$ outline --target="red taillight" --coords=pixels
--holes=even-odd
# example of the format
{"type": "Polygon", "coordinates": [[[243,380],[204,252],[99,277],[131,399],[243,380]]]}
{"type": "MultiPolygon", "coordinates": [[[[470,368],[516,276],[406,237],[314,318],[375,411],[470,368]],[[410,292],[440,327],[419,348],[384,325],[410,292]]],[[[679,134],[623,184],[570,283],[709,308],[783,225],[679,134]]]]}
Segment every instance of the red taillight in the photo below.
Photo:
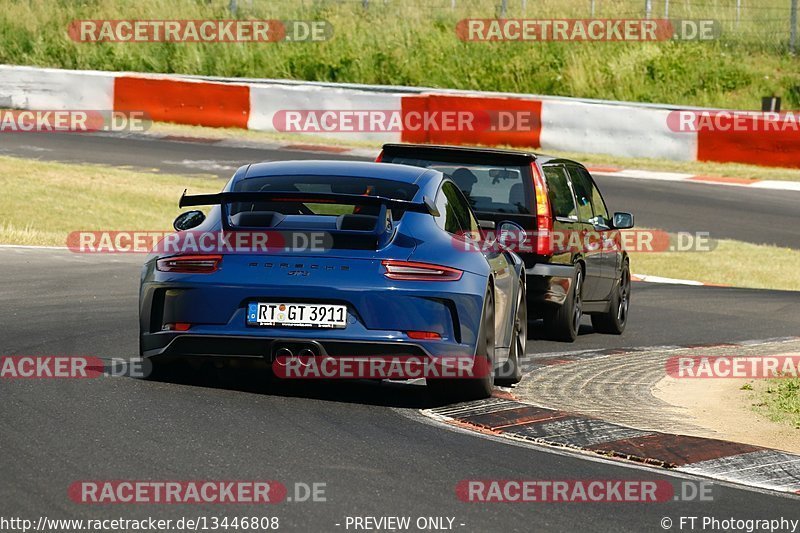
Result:
{"type": "Polygon", "coordinates": [[[188,331],[192,325],[188,323],[168,323],[163,326],[162,331],[188,331]]]}
{"type": "Polygon", "coordinates": [[[214,272],[218,269],[222,259],[222,255],[187,255],[183,256],[174,256],[157,260],[157,269],[164,272],[185,273],[210,273],[214,272]]]}
{"type": "Polygon", "coordinates": [[[408,331],[407,334],[409,338],[417,340],[441,340],[441,336],[438,332],[420,331],[408,331]]]}
{"type": "Polygon", "coordinates": [[[381,151],[375,160],[375,162],[382,162],[383,157],[384,153],[384,152],[382,149],[381,151]]]}
{"type": "Polygon", "coordinates": [[[460,279],[463,273],[462,271],[447,267],[425,263],[390,260],[384,260],[382,263],[386,270],[384,275],[388,278],[396,280],[419,281],[456,281],[460,279]]]}
{"type": "Polygon", "coordinates": [[[535,193],[537,224],[536,254],[541,255],[552,255],[552,241],[551,237],[553,228],[553,221],[551,208],[549,200],[547,186],[543,176],[539,171],[535,163],[531,163],[531,170],[535,193]]]}

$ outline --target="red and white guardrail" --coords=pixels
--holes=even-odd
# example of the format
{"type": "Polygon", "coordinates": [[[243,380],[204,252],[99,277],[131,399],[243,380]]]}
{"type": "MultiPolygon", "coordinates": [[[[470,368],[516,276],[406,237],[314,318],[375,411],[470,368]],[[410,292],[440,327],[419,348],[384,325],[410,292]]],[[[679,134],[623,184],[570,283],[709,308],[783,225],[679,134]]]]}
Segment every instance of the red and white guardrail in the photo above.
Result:
{"type": "Polygon", "coordinates": [[[287,110],[316,113],[332,111],[340,115],[349,111],[383,111],[400,116],[400,126],[389,131],[378,128],[324,132],[324,136],[352,140],[423,142],[454,144],[504,145],[610,155],[692,161],[740,162],[771,166],[799,167],[800,132],[790,128],[766,131],[762,128],[730,129],[711,128],[698,131],[677,131],[673,123],[677,107],[529,95],[394,87],[379,87],[259,80],[225,81],[186,76],[66,70],[0,65],[0,107],[33,110],[87,109],[144,112],[151,120],[215,127],[233,127],[264,131],[278,131],[287,110]],[[493,128],[427,129],[405,119],[422,114],[429,116],[450,111],[481,114],[487,111],[523,113],[529,118],[524,127],[501,131],[493,128]]]}

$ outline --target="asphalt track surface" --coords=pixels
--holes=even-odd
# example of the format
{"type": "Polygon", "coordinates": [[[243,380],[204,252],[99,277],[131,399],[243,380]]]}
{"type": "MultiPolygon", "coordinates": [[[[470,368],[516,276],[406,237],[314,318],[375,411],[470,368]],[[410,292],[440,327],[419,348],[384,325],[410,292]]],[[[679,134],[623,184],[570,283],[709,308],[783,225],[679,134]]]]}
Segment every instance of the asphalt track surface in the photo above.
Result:
{"type": "MultiPolygon", "coordinates": [[[[463,479],[665,479],[676,485],[680,480],[661,473],[539,448],[524,447],[441,428],[419,418],[418,409],[435,405],[421,385],[361,383],[287,383],[271,380],[263,373],[207,372],[175,376],[171,382],[151,382],[127,378],[102,378],[87,380],[3,380],[0,384],[0,479],[0,516],[68,518],[239,516],[279,516],[282,531],[345,531],[345,516],[454,516],[456,531],[662,531],[661,519],[670,516],[675,531],[680,516],[750,519],[800,518],[798,499],[714,483],[714,502],[677,502],[638,504],[496,504],[462,503],[456,498],[455,485],[463,479]],[[326,502],[284,503],[269,507],[153,505],[89,506],[70,502],[66,488],[75,481],[110,479],[196,480],[201,479],[275,479],[291,488],[296,483],[326,482],[326,502]]],[[[1,248],[0,253],[0,339],[3,355],[89,355],[126,358],[136,354],[138,277],[142,256],[79,256],[66,251],[1,248]]],[[[587,324],[575,345],[538,341],[542,329],[534,327],[528,353],[600,348],[724,342],[797,335],[799,293],[659,285],[637,283],[629,330],[621,338],[595,334],[587,324]]],[[[218,157],[209,146],[145,141],[146,145],[127,146],[128,158],[156,169],[159,158],[178,161],[192,156],[175,151],[198,149],[206,160],[218,157]]],[[[88,143],[68,161],[80,157],[112,164],[134,164],[109,160],[110,147],[88,143]]],[[[257,150],[262,159],[295,158],[305,154],[257,150]]]]}
{"type": "MultiPolygon", "coordinates": [[[[693,183],[630,179],[598,176],[597,180],[611,211],[630,211],[635,214],[637,226],[675,231],[708,232],[713,239],[732,239],[759,244],[771,244],[800,249],[800,237],[796,226],[799,192],[749,190],[744,188],[693,183]]],[[[271,149],[224,146],[195,142],[155,141],[146,139],[77,134],[26,133],[0,135],[0,154],[69,162],[88,162],[133,167],[172,173],[213,174],[226,179],[242,164],[264,161],[294,159],[359,159],[351,156],[271,149]]]]}

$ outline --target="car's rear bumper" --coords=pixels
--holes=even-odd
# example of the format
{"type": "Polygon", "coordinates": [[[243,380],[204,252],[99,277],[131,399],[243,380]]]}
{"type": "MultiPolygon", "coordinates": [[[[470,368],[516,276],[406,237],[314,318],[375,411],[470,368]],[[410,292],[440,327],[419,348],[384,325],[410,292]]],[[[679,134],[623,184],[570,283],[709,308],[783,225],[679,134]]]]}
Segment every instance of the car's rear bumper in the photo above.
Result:
{"type": "Polygon", "coordinates": [[[160,332],[141,335],[141,355],[146,358],[155,357],[211,356],[233,358],[262,358],[272,361],[279,348],[288,346],[294,354],[307,347],[316,355],[336,357],[359,356],[409,356],[417,357],[474,356],[474,350],[467,345],[433,341],[415,342],[399,340],[367,340],[342,339],[308,336],[290,336],[281,332],[273,334],[246,335],[234,334],[205,334],[186,332],[160,332]]]}
{"type": "Polygon", "coordinates": [[[566,265],[539,263],[526,269],[527,297],[529,306],[559,306],[564,304],[574,279],[575,267],[571,265],[566,265]]]}
{"type": "Polygon", "coordinates": [[[265,274],[237,263],[241,258],[235,257],[227,263],[225,275],[182,275],[167,280],[167,273],[146,273],[140,291],[140,331],[142,335],[142,352],[148,353],[164,349],[176,334],[231,338],[254,338],[257,346],[272,338],[284,337],[334,341],[395,342],[412,341],[407,332],[422,332],[436,334],[441,338],[436,343],[450,349],[469,345],[474,353],[487,281],[485,277],[465,272],[460,280],[452,282],[396,281],[387,279],[374,264],[348,263],[343,259],[328,260],[329,266],[347,267],[347,278],[338,281],[324,270],[308,268],[310,278],[318,274],[320,281],[298,280],[282,271],[265,274]],[[250,304],[264,302],[345,305],[347,309],[346,327],[342,329],[318,329],[294,327],[255,327],[247,325],[247,311],[250,304]],[[188,331],[170,331],[176,323],[188,326],[188,331]],[[149,276],[157,276],[162,279],[151,281],[149,276]]]}

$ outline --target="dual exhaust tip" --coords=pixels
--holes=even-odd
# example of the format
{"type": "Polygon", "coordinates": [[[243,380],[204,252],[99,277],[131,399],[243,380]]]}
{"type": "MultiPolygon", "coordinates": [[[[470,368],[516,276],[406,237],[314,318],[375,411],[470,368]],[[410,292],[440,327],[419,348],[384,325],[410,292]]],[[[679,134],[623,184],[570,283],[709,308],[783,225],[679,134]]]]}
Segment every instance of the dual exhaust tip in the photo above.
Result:
{"type": "Polygon", "coordinates": [[[286,366],[291,362],[299,361],[301,365],[306,366],[311,362],[305,363],[304,362],[319,355],[313,349],[306,347],[301,347],[295,351],[291,348],[287,346],[282,346],[273,351],[275,361],[282,366],[286,366]]]}

